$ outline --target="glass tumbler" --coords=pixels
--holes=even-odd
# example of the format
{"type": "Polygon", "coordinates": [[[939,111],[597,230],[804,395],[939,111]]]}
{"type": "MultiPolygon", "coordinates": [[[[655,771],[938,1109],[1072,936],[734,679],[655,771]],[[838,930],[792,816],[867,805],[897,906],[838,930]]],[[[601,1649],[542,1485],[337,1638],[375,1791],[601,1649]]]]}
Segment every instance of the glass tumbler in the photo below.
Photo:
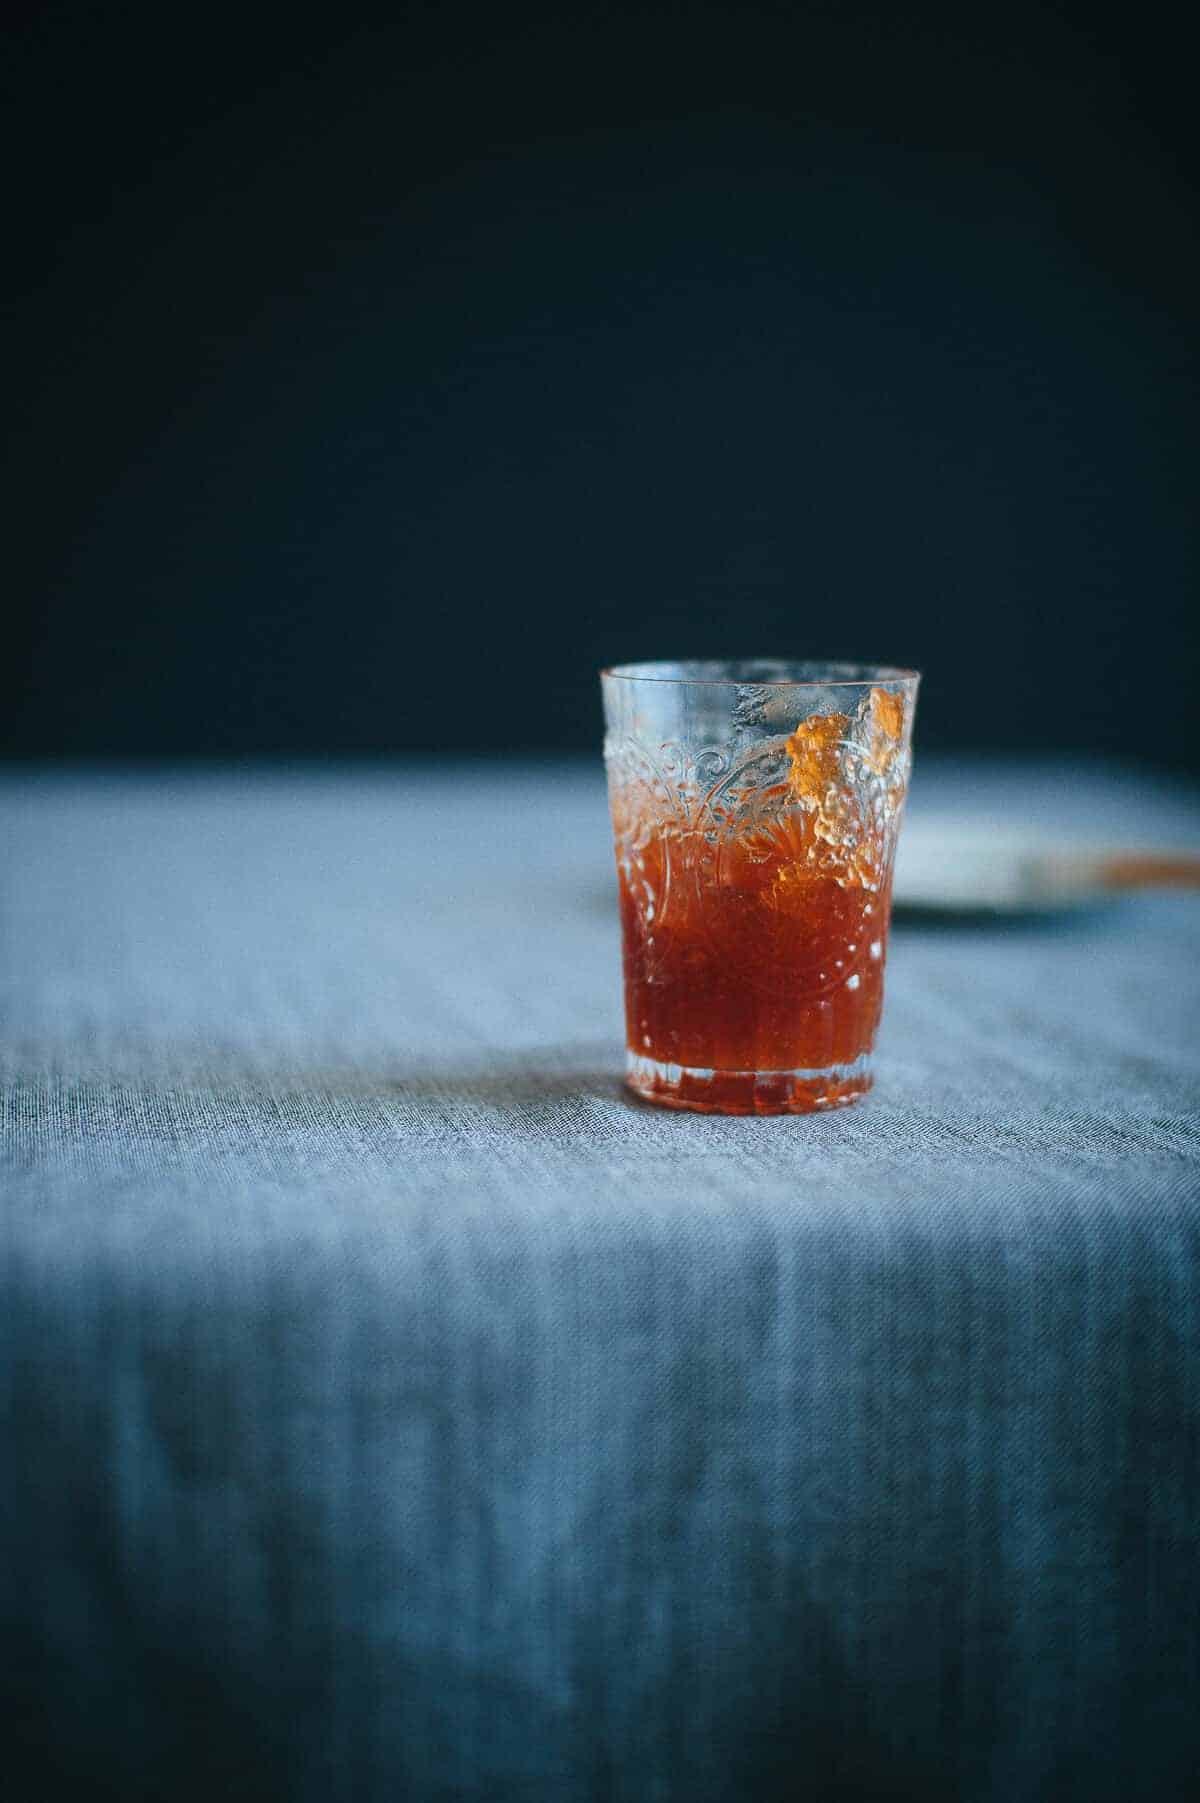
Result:
{"type": "Polygon", "coordinates": [[[669,1107],[736,1114],[804,1113],[852,1104],[871,1086],[873,1048],[881,1012],[894,857],[907,785],[918,675],[908,670],[769,660],[622,664],[602,671],[606,761],[614,833],[623,939],[628,1085],[640,1096],[669,1107]]]}

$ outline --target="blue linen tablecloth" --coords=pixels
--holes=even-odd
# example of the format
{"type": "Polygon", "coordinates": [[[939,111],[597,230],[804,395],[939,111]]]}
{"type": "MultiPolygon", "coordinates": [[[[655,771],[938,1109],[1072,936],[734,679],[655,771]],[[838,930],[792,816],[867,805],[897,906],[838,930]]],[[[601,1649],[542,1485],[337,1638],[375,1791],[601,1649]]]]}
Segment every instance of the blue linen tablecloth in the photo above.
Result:
{"type": "MultiPolygon", "coordinates": [[[[0,1236],[0,1683],[28,1795],[705,1803],[706,1799],[1168,1799],[1189,1797],[1200,1763],[1197,1524],[1200,1507],[1200,1298],[1197,1291],[1200,900],[1156,896],[1064,922],[894,932],[877,1090],[863,1107],[818,1118],[735,1120],[660,1113],[622,1094],[619,958],[605,803],[598,769],[409,766],[341,772],[10,774],[3,778],[3,1209],[0,1236]]],[[[912,807],[1073,823],[1118,843],[1197,839],[1193,794],[1122,771],[926,767],[912,807]]]]}

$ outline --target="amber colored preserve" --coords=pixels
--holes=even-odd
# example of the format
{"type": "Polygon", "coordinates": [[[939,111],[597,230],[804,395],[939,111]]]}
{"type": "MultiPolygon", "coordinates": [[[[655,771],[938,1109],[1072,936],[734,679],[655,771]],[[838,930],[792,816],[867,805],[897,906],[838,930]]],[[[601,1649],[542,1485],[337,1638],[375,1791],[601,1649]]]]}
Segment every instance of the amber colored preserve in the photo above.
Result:
{"type": "Polygon", "coordinates": [[[614,760],[613,801],[623,942],[629,1083],[639,1094],[669,1106],[725,1113],[807,1112],[846,1105],[871,1087],[870,1057],[882,1007],[893,853],[908,766],[903,697],[874,686],[854,715],[832,712],[804,718],[793,732],[705,791],[700,783],[692,806],[679,805],[682,786],[634,752],[614,760]]]}

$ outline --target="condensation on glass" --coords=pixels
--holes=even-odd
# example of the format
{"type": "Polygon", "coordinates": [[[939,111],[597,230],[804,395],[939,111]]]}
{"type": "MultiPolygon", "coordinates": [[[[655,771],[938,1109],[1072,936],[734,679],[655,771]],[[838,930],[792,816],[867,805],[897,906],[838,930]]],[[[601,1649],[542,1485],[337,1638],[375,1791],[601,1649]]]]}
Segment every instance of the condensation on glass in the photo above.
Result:
{"type": "Polygon", "coordinates": [[[729,1114],[807,1112],[851,1104],[871,1087],[873,1049],[882,1006],[893,862],[907,786],[918,675],[900,669],[760,660],[734,663],[653,663],[618,666],[602,672],[608,775],[622,919],[628,1083],[639,1095],[668,1106],[729,1114]]]}

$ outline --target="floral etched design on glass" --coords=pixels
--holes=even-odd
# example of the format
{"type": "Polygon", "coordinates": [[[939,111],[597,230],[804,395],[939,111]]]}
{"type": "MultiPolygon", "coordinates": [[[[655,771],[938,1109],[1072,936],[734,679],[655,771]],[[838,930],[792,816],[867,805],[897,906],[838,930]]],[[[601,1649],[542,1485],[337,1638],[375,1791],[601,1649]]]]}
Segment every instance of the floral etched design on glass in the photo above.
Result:
{"type": "Polygon", "coordinates": [[[894,858],[908,777],[918,675],[901,669],[763,661],[635,664],[604,670],[605,752],[614,830],[623,937],[628,1083],[639,1095],[668,1106],[729,1114],[808,1112],[853,1103],[871,1087],[873,1046],[881,1013],[894,858]]]}

